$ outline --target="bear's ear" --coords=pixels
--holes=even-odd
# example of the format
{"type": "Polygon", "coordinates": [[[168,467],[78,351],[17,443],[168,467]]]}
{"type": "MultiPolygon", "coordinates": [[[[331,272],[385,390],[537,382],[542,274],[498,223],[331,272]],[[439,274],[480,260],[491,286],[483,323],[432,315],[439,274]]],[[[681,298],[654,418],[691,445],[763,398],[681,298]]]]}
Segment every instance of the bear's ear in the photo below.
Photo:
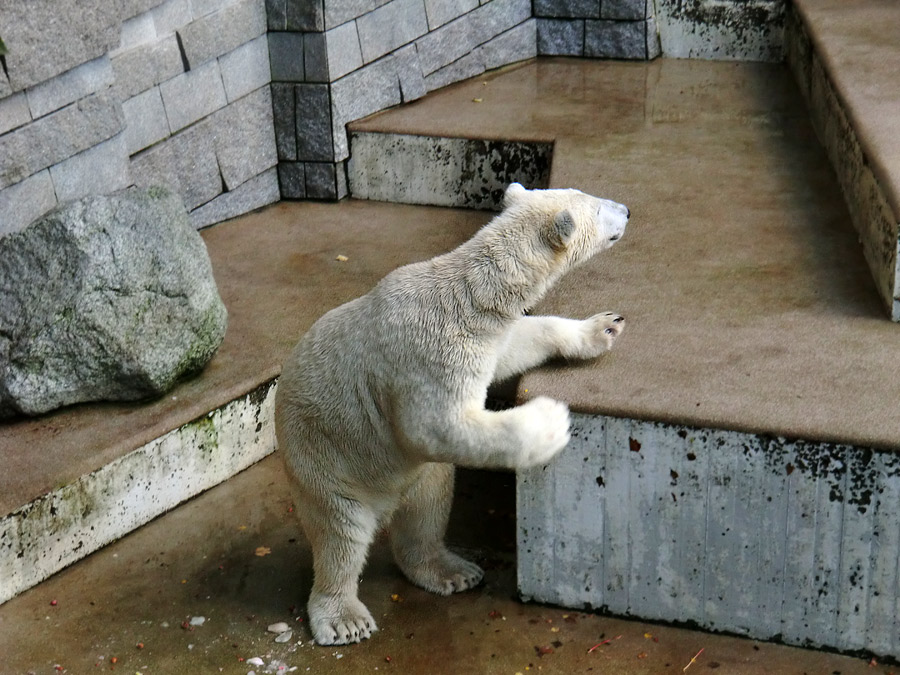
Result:
{"type": "Polygon", "coordinates": [[[510,206],[517,198],[525,194],[527,191],[522,185],[516,182],[512,182],[507,188],[504,194],[503,201],[503,206],[506,207],[510,206]]]}
{"type": "Polygon", "coordinates": [[[549,245],[555,250],[562,250],[567,247],[574,234],[576,227],[574,219],[568,210],[564,210],[557,213],[549,226],[546,236],[549,245]]]}

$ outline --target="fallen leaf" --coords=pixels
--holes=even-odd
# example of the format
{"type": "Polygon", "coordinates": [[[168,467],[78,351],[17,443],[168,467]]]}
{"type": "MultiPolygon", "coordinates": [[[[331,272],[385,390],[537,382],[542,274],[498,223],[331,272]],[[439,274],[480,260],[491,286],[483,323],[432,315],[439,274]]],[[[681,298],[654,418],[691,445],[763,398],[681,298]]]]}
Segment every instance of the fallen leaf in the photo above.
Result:
{"type": "Polygon", "coordinates": [[[473,102],[478,103],[484,102],[483,101],[483,99],[481,98],[472,98],[473,102]]]}
{"type": "Polygon", "coordinates": [[[255,548],[255,556],[262,557],[271,554],[271,550],[269,547],[262,546],[255,548]]]}
{"type": "Polygon", "coordinates": [[[403,598],[398,594],[391,594],[390,598],[392,602],[402,602],[403,598]]]}
{"type": "Polygon", "coordinates": [[[340,254],[335,257],[335,261],[342,262],[346,262],[350,259],[345,255],[340,254]]]}
{"type": "Polygon", "coordinates": [[[534,646],[535,651],[539,657],[550,654],[554,653],[553,647],[549,646],[534,646]]]}

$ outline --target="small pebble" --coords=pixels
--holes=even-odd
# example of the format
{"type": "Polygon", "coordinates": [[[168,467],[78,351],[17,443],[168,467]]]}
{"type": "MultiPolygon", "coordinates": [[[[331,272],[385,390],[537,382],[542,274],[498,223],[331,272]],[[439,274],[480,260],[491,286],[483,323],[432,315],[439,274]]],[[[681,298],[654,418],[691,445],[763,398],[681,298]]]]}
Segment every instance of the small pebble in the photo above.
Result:
{"type": "Polygon", "coordinates": [[[275,643],[285,643],[290,641],[292,637],[292,630],[288,630],[279,634],[275,639],[275,643]]]}
{"type": "Polygon", "coordinates": [[[189,625],[194,626],[201,626],[206,622],[206,618],[202,616],[195,616],[190,619],[189,625]]]}
{"type": "Polygon", "coordinates": [[[249,664],[249,665],[258,666],[263,666],[264,664],[263,660],[261,658],[257,657],[252,657],[245,662],[249,664]]]}
{"type": "Polygon", "coordinates": [[[285,622],[278,622],[270,625],[267,627],[268,632],[276,633],[280,634],[285,632],[289,630],[289,625],[285,622]]]}

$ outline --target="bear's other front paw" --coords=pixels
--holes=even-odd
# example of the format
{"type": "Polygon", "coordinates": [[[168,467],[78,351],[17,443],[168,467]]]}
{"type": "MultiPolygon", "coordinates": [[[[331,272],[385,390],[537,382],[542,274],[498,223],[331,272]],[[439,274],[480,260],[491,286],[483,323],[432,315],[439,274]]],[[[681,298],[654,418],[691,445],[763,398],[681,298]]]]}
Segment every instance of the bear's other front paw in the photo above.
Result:
{"type": "Polygon", "coordinates": [[[602,312],[591,317],[584,321],[587,352],[584,356],[590,358],[597,356],[611,349],[614,343],[624,330],[625,318],[615,312],[602,312]]]}
{"type": "Polygon", "coordinates": [[[377,631],[377,625],[367,608],[356,598],[339,598],[322,595],[312,595],[308,603],[309,623],[315,642],[320,645],[341,645],[359,642],[370,637],[373,632],[377,631]]]}
{"type": "Polygon", "coordinates": [[[564,404],[548,397],[540,396],[519,407],[522,422],[519,433],[523,443],[523,451],[517,468],[526,468],[546,464],[566,446],[570,439],[570,419],[568,407],[564,404]]]}

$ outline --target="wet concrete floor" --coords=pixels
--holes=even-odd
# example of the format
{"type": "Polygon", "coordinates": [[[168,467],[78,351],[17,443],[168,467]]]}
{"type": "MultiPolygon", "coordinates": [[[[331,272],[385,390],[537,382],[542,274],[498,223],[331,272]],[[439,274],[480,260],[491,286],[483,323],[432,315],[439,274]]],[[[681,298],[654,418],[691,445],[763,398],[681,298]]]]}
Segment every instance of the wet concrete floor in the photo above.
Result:
{"type": "Polygon", "coordinates": [[[305,602],[311,583],[311,555],[294,514],[280,458],[273,456],[0,607],[0,674],[117,672],[131,674],[364,673],[614,673],[618,674],[681,673],[870,675],[892,673],[895,669],[861,659],[518,602],[515,585],[514,476],[502,473],[462,472],[449,537],[456,549],[478,561],[486,570],[485,582],[478,588],[446,599],[412,587],[393,565],[385,540],[377,541],[362,580],[361,595],[379,622],[380,631],[363,644],[339,647],[315,647],[305,624],[305,602]],[[290,641],[278,644],[266,626],[283,620],[293,629],[290,641]]]}

